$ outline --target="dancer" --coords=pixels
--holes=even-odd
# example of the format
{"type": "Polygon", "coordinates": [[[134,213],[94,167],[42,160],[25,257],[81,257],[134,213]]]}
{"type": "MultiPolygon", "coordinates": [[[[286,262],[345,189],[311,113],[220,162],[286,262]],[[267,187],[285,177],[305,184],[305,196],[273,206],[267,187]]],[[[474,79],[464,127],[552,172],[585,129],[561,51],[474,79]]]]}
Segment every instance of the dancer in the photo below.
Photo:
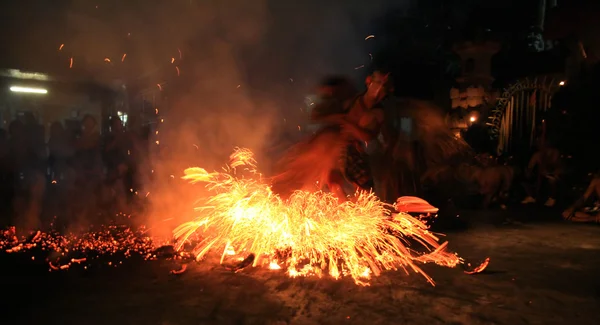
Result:
{"type": "Polygon", "coordinates": [[[384,114],[380,104],[392,88],[389,75],[377,71],[366,78],[367,91],[352,97],[348,96],[352,87],[345,79],[341,79],[325,87],[321,87],[323,101],[311,118],[322,125],[313,137],[294,146],[285,154],[279,165],[281,170],[272,180],[272,189],[284,197],[296,190],[310,190],[327,188],[340,199],[346,199],[349,193],[358,190],[372,190],[373,180],[367,152],[373,148],[380,147],[379,136],[382,131],[384,114]]]}

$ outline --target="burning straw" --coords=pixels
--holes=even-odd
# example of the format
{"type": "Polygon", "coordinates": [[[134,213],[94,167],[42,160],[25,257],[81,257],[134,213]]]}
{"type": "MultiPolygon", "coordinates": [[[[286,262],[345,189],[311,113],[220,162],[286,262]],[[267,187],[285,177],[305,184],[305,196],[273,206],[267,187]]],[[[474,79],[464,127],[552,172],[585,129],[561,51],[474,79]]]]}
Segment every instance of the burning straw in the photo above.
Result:
{"type": "Polygon", "coordinates": [[[446,251],[446,243],[440,244],[438,239],[423,222],[405,213],[391,214],[388,206],[371,193],[358,193],[355,200],[341,203],[331,194],[319,191],[313,192],[298,191],[285,201],[274,193],[256,170],[256,164],[251,151],[237,148],[224,172],[208,172],[201,168],[188,168],[183,178],[193,183],[204,183],[213,194],[204,200],[196,209],[200,215],[194,220],[181,225],[174,231],[180,248],[193,237],[199,239],[193,251],[198,261],[212,251],[221,252],[221,262],[234,252],[254,255],[253,266],[263,265],[274,269],[285,268],[290,276],[328,274],[333,277],[351,276],[357,284],[366,285],[371,273],[377,275],[386,270],[411,270],[422,275],[433,285],[433,280],[416,264],[431,262],[452,268],[462,261],[459,257],[446,251]],[[425,253],[409,248],[411,243],[417,243],[424,249],[425,253]]]}

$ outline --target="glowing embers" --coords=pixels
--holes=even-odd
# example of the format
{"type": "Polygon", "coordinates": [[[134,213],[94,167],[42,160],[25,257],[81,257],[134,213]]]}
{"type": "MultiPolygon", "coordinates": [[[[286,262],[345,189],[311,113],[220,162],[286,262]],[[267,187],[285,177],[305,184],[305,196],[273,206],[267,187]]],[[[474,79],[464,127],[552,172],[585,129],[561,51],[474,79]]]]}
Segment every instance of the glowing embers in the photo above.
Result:
{"type": "MultiPolygon", "coordinates": [[[[284,268],[290,276],[327,274],[335,278],[351,276],[357,284],[363,284],[372,275],[378,275],[385,270],[410,269],[422,275],[433,284],[433,280],[417,266],[417,262],[431,262],[452,268],[462,261],[454,254],[446,252],[446,244],[439,244],[438,239],[423,222],[403,212],[391,215],[390,208],[371,193],[358,193],[352,201],[340,203],[332,194],[321,192],[311,192],[297,191],[286,201],[274,194],[256,170],[256,164],[250,150],[238,149],[232,154],[229,166],[222,172],[208,172],[201,168],[188,168],[183,178],[193,183],[205,183],[212,195],[200,199],[200,204],[197,208],[199,215],[195,220],[182,224],[175,231],[179,249],[193,238],[195,259],[201,259],[210,251],[221,252],[221,263],[232,253],[253,254],[252,266],[260,265],[273,269],[284,268]],[[409,247],[409,242],[416,243],[422,246],[421,253],[409,247]]],[[[411,203],[425,206],[422,200],[413,198],[411,203]]]]}

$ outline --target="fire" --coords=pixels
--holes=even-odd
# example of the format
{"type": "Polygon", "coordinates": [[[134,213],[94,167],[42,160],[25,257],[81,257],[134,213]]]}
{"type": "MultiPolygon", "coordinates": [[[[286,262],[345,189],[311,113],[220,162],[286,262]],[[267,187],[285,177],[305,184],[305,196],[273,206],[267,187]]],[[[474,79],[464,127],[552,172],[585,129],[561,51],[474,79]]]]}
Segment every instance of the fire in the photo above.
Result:
{"type": "Polygon", "coordinates": [[[286,268],[288,276],[328,274],[333,277],[351,276],[357,284],[368,285],[367,281],[373,273],[376,277],[386,270],[409,269],[422,275],[433,285],[433,280],[416,264],[431,262],[452,268],[462,261],[459,257],[446,251],[447,243],[440,244],[438,239],[424,223],[406,213],[390,213],[390,206],[380,201],[374,194],[363,192],[357,194],[354,200],[341,203],[331,194],[319,191],[313,192],[297,191],[286,201],[275,194],[257,171],[252,152],[246,149],[237,149],[232,155],[228,167],[222,172],[209,172],[201,168],[188,168],[183,178],[193,183],[205,183],[211,194],[196,209],[200,215],[194,220],[183,224],[174,230],[178,248],[194,239],[198,240],[193,252],[197,260],[202,259],[211,251],[221,252],[221,262],[229,255],[236,252],[253,255],[252,266],[265,266],[271,269],[286,268]],[[408,247],[412,243],[420,244],[425,252],[420,252],[408,247]]]}

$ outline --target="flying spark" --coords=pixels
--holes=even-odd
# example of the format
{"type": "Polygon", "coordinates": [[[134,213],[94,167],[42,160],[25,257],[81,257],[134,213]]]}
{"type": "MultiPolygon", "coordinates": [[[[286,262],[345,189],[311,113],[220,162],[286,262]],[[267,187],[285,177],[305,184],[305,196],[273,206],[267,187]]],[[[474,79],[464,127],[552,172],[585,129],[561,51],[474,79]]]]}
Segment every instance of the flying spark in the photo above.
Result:
{"type": "Polygon", "coordinates": [[[127,55],[127,53],[124,53],[121,60],[123,63],[127,55]]]}
{"type": "MultiPolygon", "coordinates": [[[[199,239],[192,253],[198,261],[214,250],[224,260],[225,256],[245,254],[247,260],[255,266],[263,265],[272,269],[284,268],[289,276],[328,275],[337,278],[348,276],[354,279],[357,284],[367,285],[371,274],[377,276],[386,270],[411,270],[422,275],[433,285],[433,280],[416,264],[432,262],[447,267],[453,267],[463,262],[457,255],[446,251],[447,243],[441,243],[434,233],[430,232],[422,221],[403,212],[391,214],[385,204],[372,193],[361,192],[351,201],[340,203],[331,193],[298,191],[285,200],[275,194],[257,171],[252,152],[246,149],[238,149],[230,156],[230,163],[224,171],[211,173],[201,168],[187,168],[183,178],[193,183],[204,183],[212,194],[201,199],[201,206],[197,207],[198,217],[179,226],[174,232],[177,242],[176,247],[181,247],[191,240],[199,239]],[[405,243],[413,240],[425,249],[420,252],[405,243]],[[236,175],[244,173],[242,177],[236,175]]],[[[420,204],[438,211],[419,198],[407,198],[420,204]]]]}
{"type": "Polygon", "coordinates": [[[62,44],[60,45],[58,50],[61,51],[63,49],[64,45],[65,44],[62,44]]]}
{"type": "Polygon", "coordinates": [[[364,39],[367,40],[373,38],[375,38],[375,36],[373,35],[369,35],[364,39]]]}

